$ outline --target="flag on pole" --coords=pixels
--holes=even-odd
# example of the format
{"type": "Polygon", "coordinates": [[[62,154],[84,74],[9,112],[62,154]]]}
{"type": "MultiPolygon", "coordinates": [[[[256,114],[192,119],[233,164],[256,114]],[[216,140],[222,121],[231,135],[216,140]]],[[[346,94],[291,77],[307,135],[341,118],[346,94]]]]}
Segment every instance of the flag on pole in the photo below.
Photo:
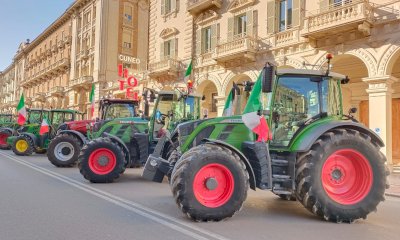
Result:
{"type": "Polygon", "coordinates": [[[27,113],[24,101],[24,96],[22,93],[18,106],[17,104],[18,119],[17,121],[19,125],[24,125],[27,119],[27,113]]]}
{"type": "Polygon", "coordinates": [[[264,116],[260,116],[257,112],[262,110],[262,105],[260,99],[262,93],[261,88],[261,75],[260,75],[254,86],[251,94],[243,112],[242,119],[244,124],[251,130],[258,135],[257,142],[267,141],[272,139],[272,135],[270,133],[269,127],[264,116]]]}
{"type": "Polygon", "coordinates": [[[234,103],[236,96],[235,92],[237,88],[237,86],[234,82],[233,85],[232,89],[229,94],[225,103],[224,109],[223,112],[223,116],[230,116],[234,115],[234,103]]]}
{"type": "Polygon", "coordinates": [[[186,71],[184,79],[186,83],[189,79],[190,80],[191,75],[192,71],[192,60],[191,60],[189,65],[186,71]]]}
{"type": "Polygon", "coordinates": [[[91,115],[92,119],[94,117],[95,101],[95,86],[93,82],[89,98],[89,100],[91,104],[91,115]]]}
{"type": "Polygon", "coordinates": [[[40,135],[43,135],[49,132],[49,124],[46,117],[44,117],[42,121],[41,126],[39,132],[40,135]]]}

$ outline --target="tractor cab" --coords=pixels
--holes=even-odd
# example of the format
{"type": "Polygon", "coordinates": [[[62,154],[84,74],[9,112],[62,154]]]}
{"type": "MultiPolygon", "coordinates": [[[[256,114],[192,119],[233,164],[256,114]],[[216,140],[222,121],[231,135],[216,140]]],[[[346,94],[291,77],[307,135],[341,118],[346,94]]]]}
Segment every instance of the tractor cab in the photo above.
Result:
{"type": "Polygon", "coordinates": [[[177,90],[178,91],[162,91],[158,93],[158,97],[155,105],[153,113],[150,119],[150,141],[158,141],[162,137],[168,132],[172,132],[176,127],[180,123],[193,120],[196,120],[200,118],[200,96],[189,94],[183,93],[177,90]]]}
{"type": "Polygon", "coordinates": [[[8,123],[12,122],[13,120],[13,115],[11,114],[0,114],[0,127],[1,125],[1,124],[8,123]]]}

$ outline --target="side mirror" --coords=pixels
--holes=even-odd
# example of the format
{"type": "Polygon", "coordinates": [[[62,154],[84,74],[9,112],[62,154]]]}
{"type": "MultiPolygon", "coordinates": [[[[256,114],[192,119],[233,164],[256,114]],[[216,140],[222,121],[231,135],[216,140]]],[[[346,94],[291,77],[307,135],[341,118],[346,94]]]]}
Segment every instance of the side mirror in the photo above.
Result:
{"type": "Polygon", "coordinates": [[[349,115],[352,114],[356,113],[357,112],[357,108],[353,107],[354,108],[350,108],[349,111],[349,115]]]}
{"type": "Polygon", "coordinates": [[[275,75],[276,70],[275,67],[276,66],[271,65],[273,64],[267,63],[265,67],[263,69],[261,75],[262,73],[262,80],[261,78],[262,84],[262,92],[267,93],[272,92],[273,82],[275,75]]]}
{"type": "Polygon", "coordinates": [[[345,78],[341,80],[341,84],[348,84],[350,81],[349,77],[347,75],[345,78]]]}

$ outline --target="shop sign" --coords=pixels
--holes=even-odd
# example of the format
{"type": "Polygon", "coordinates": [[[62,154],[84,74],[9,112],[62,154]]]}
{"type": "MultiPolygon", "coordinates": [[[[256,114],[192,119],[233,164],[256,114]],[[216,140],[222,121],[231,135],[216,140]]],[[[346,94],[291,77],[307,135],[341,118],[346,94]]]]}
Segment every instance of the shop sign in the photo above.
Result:
{"type": "Polygon", "coordinates": [[[134,76],[130,76],[128,73],[128,69],[125,68],[124,69],[122,64],[119,64],[118,67],[118,76],[123,78],[118,80],[119,82],[119,90],[124,91],[126,91],[126,98],[130,98],[136,100],[138,100],[138,93],[133,91],[133,88],[137,86],[138,86],[138,80],[134,76]]]}

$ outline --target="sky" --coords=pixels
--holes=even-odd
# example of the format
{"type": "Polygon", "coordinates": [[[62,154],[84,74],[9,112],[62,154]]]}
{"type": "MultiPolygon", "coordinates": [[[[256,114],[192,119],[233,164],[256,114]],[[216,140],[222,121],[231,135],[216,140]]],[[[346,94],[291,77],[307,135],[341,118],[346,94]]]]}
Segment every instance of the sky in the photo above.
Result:
{"type": "Polygon", "coordinates": [[[2,71],[12,63],[12,60],[18,48],[19,44],[27,39],[33,40],[63,13],[75,0],[0,0],[0,71],[2,71]]]}

